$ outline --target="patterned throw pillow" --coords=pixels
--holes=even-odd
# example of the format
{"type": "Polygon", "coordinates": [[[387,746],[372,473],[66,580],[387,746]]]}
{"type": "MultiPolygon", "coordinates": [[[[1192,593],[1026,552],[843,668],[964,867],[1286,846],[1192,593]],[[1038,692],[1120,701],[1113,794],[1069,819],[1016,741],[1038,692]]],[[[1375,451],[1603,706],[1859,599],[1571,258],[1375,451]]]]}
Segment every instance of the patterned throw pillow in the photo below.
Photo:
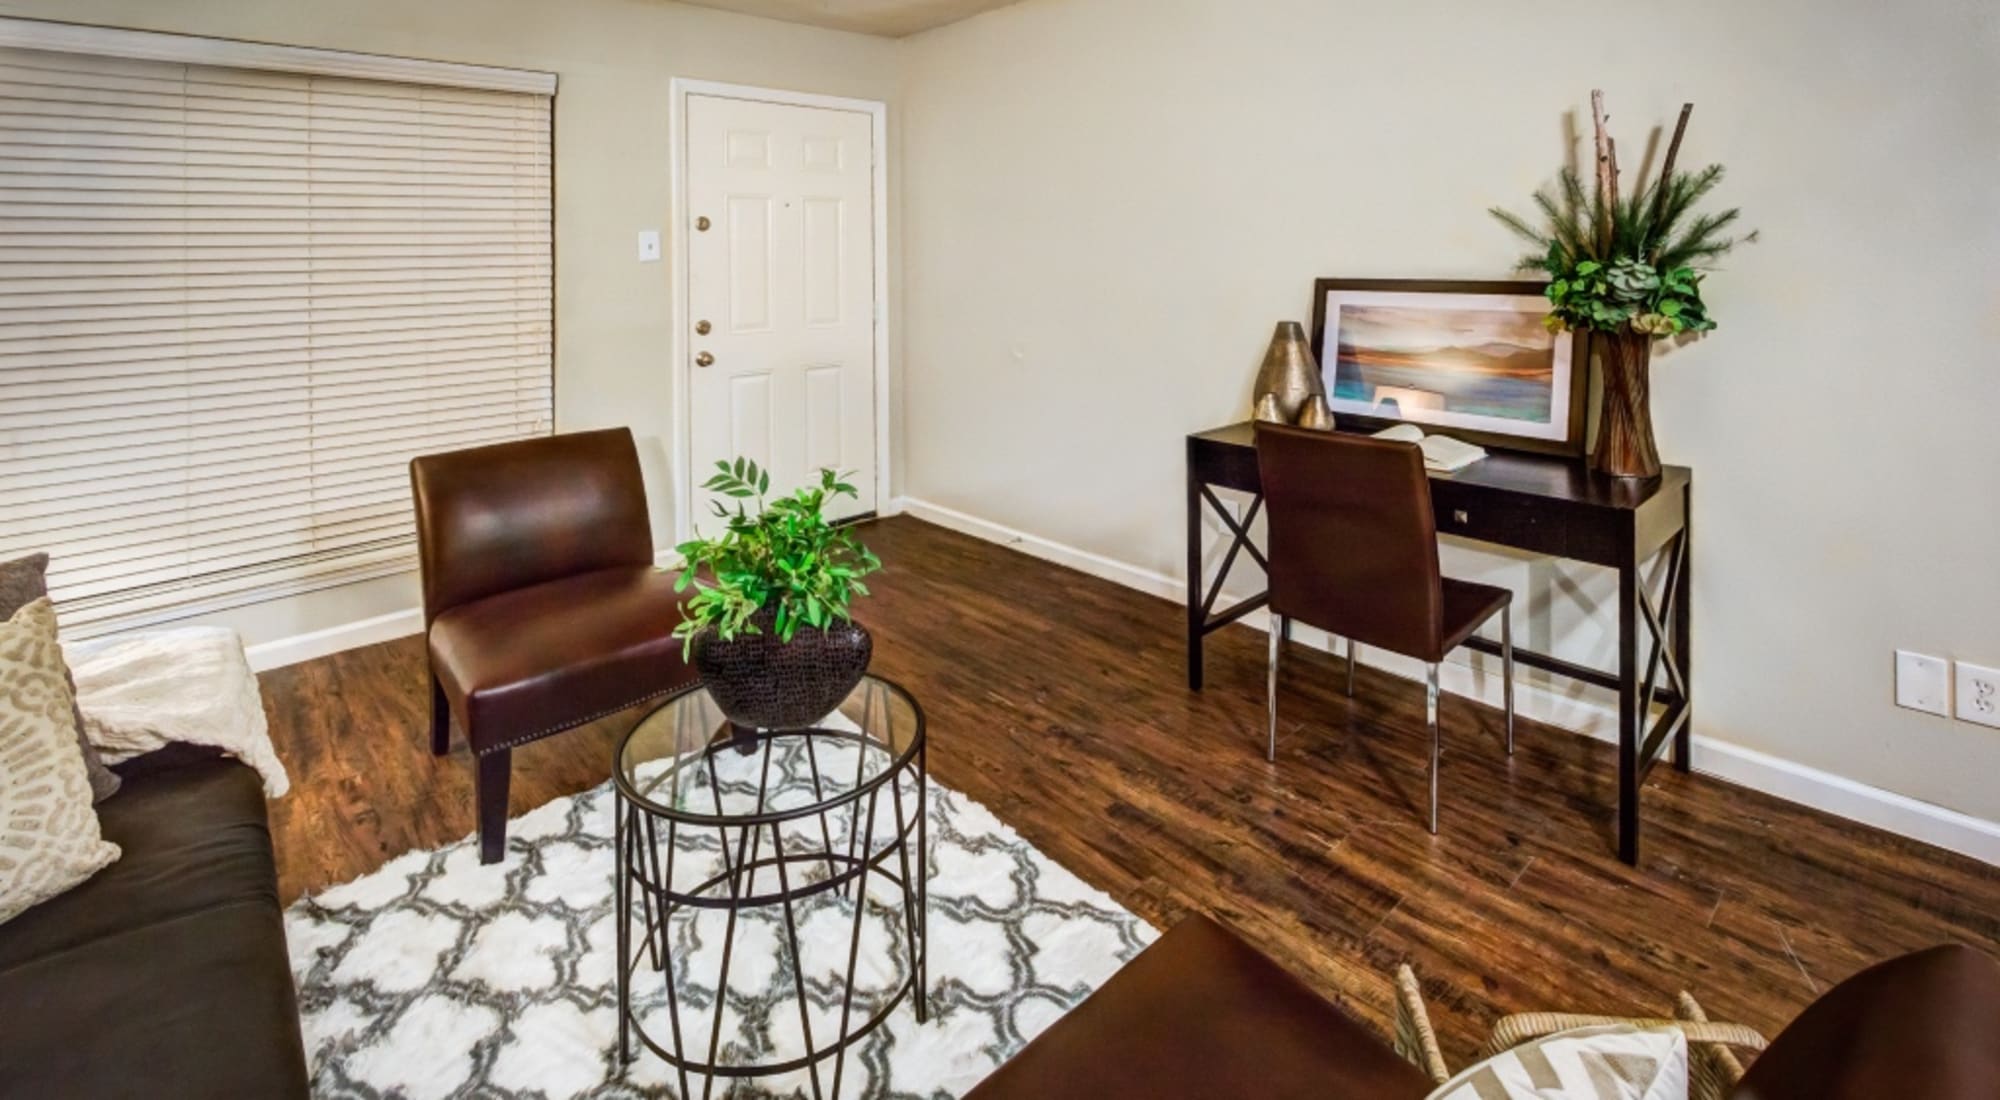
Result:
{"type": "MultiPolygon", "coordinates": [[[[11,561],[0,562],[0,620],[9,619],[29,603],[47,596],[46,571],[49,559],[47,554],[39,553],[11,561]]],[[[94,802],[102,802],[118,791],[122,781],[104,765],[98,752],[87,739],[81,710],[73,707],[72,712],[77,742],[84,758],[94,802]]],[[[75,685],[66,667],[64,674],[74,695],[75,685]]]]}
{"type": "Polygon", "coordinates": [[[1506,1051],[1464,1071],[1432,1093],[1429,1100],[1685,1100],[1688,1095],[1688,1052],[1684,1034],[1674,1027],[1642,1029],[1624,1025],[1606,1025],[1565,1031],[1506,1051]]]}
{"type": "Polygon", "coordinates": [[[0,923],[81,883],[120,856],[120,848],[103,840],[91,799],[88,777],[70,727],[73,701],[59,647],[54,609],[45,597],[32,602],[0,627],[0,923]]]}

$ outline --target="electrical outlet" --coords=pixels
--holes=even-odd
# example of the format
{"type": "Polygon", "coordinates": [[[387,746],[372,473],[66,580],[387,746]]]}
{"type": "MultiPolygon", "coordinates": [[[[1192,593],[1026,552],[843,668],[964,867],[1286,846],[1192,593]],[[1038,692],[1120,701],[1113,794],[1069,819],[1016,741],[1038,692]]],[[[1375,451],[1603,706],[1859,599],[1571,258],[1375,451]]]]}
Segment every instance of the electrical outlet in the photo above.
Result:
{"type": "Polygon", "coordinates": [[[1958,719],[1993,727],[2000,727],[2000,670],[1955,661],[1956,702],[1955,714],[1958,719]]]}
{"type": "Polygon", "coordinates": [[[1949,669],[1946,661],[1941,658],[1899,650],[1895,654],[1895,680],[1896,702],[1898,706],[1949,717],[1949,669]]]}
{"type": "Polygon", "coordinates": [[[638,258],[640,262],[645,263],[657,262],[661,259],[661,233],[657,230],[643,230],[638,235],[638,258]]]}

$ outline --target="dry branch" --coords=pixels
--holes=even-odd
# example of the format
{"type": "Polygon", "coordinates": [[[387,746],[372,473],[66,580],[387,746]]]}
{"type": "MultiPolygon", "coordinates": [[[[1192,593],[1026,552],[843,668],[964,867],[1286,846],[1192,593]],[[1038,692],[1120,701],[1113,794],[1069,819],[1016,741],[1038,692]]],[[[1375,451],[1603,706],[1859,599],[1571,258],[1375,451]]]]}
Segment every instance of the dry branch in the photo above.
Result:
{"type": "Polygon", "coordinates": [[[1619,172],[1616,153],[1615,138],[1607,137],[1607,150],[1609,165],[1608,177],[1609,181],[1608,204],[1614,226],[1619,216],[1619,172]]]}
{"type": "MultiPolygon", "coordinates": [[[[1692,103],[1684,103],[1664,158],[1649,222],[1655,229],[1667,201],[1679,149],[1691,115],[1692,103]]],[[[1661,242],[1655,240],[1656,249],[1661,242]]]]}
{"type": "Polygon", "coordinates": [[[1591,100],[1595,138],[1596,181],[1599,206],[1597,227],[1601,250],[1608,253],[1614,211],[1606,200],[1613,192],[1612,160],[1604,107],[1603,93],[1601,89],[1592,89],[1591,100]]]}

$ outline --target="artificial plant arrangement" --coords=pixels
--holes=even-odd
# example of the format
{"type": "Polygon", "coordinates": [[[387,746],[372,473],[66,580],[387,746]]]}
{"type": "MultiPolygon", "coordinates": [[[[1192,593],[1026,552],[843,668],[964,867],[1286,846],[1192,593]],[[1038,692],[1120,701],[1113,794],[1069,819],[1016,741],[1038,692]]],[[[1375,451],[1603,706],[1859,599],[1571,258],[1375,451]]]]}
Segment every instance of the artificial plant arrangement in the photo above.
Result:
{"type": "Polygon", "coordinates": [[[1652,477],[1661,470],[1649,415],[1649,365],[1653,340],[1715,328],[1701,294],[1702,272],[1739,243],[1755,237],[1729,235],[1741,213],[1734,208],[1699,214],[1694,209],[1724,177],[1719,163],[1692,172],[1676,170],[1677,159],[1693,106],[1684,104],[1655,180],[1622,191],[1615,140],[1608,134],[1601,90],[1591,91],[1595,139],[1595,186],[1587,191],[1576,170],[1565,167],[1554,190],[1543,189],[1533,197],[1543,223],[1539,226],[1501,207],[1490,213],[1537,247],[1519,266],[1547,273],[1551,330],[1578,329],[1594,333],[1603,364],[1603,399],[1593,466],[1620,477],[1652,477]]]}
{"type": "Polygon", "coordinates": [[[770,474],[752,460],[721,461],[703,488],[736,501],[733,507],[711,499],[711,511],[726,523],[723,533],[713,538],[695,538],[675,548],[684,563],[674,585],[679,593],[692,589],[674,633],[723,713],[742,727],[783,728],[816,721],[836,707],[866,671],[873,640],[851,616],[851,600],[869,593],[861,578],[881,568],[880,560],[845,527],[834,526],[823,513],[829,500],[859,495],[835,470],[821,469],[817,483],[770,500],[770,474]]]}

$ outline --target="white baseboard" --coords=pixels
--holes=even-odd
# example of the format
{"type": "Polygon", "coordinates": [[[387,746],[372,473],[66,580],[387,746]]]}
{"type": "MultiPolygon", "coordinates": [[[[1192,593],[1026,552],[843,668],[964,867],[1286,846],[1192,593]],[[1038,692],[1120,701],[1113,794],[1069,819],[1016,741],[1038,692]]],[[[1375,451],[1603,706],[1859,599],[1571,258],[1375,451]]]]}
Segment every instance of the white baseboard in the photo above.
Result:
{"type": "Polygon", "coordinates": [[[1164,598],[1178,601],[1184,598],[1185,586],[1180,580],[986,520],[949,508],[905,496],[896,498],[892,506],[896,514],[904,514],[984,540],[1013,548],[1033,556],[1164,598]]]}
{"type": "Polygon", "coordinates": [[[1701,773],[1800,804],[2000,866],[2000,824],[1727,742],[1697,736],[1694,740],[1694,768],[1701,773]]]}
{"type": "MultiPolygon", "coordinates": [[[[1929,803],[1739,745],[1697,734],[1693,739],[1693,768],[1702,774],[2000,866],[2000,824],[1929,803]]],[[[1176,602],[1185,598],[1185,581],[914,498],[898,497],[895,511],[1176,602]]],[[[1618,717],[1612,708],[1582,694],[1566,694],[1517,679],[1516,713],[1544,724],[1615,743],[1618,717]]],[[[1446,662],[1439,683],[1445,691],[1500,707],[1503,698],[1497,659],[1462,650],[1458,660],[1446,662]]],[[[1364,646],[1360,663],[1414,681],[1422,674],[1420,662],[1364,646]]],[[[1321,632],[1302,628],[1294,631],[1294,642],[1327,649],[1329,639],[1321,632]]],[[[1268,629],[1268,617],[1260,611],[1241,620],[1253,629],[1268,629]]]]}
{"type": "Polygon", "coordinates": [[[422,610],[412,608],[311,632],[261,643],[246,647],[246,654],[254,671],[260,672],[295,664],[347,650],[420,633],[424,629],[422,610]]]}

